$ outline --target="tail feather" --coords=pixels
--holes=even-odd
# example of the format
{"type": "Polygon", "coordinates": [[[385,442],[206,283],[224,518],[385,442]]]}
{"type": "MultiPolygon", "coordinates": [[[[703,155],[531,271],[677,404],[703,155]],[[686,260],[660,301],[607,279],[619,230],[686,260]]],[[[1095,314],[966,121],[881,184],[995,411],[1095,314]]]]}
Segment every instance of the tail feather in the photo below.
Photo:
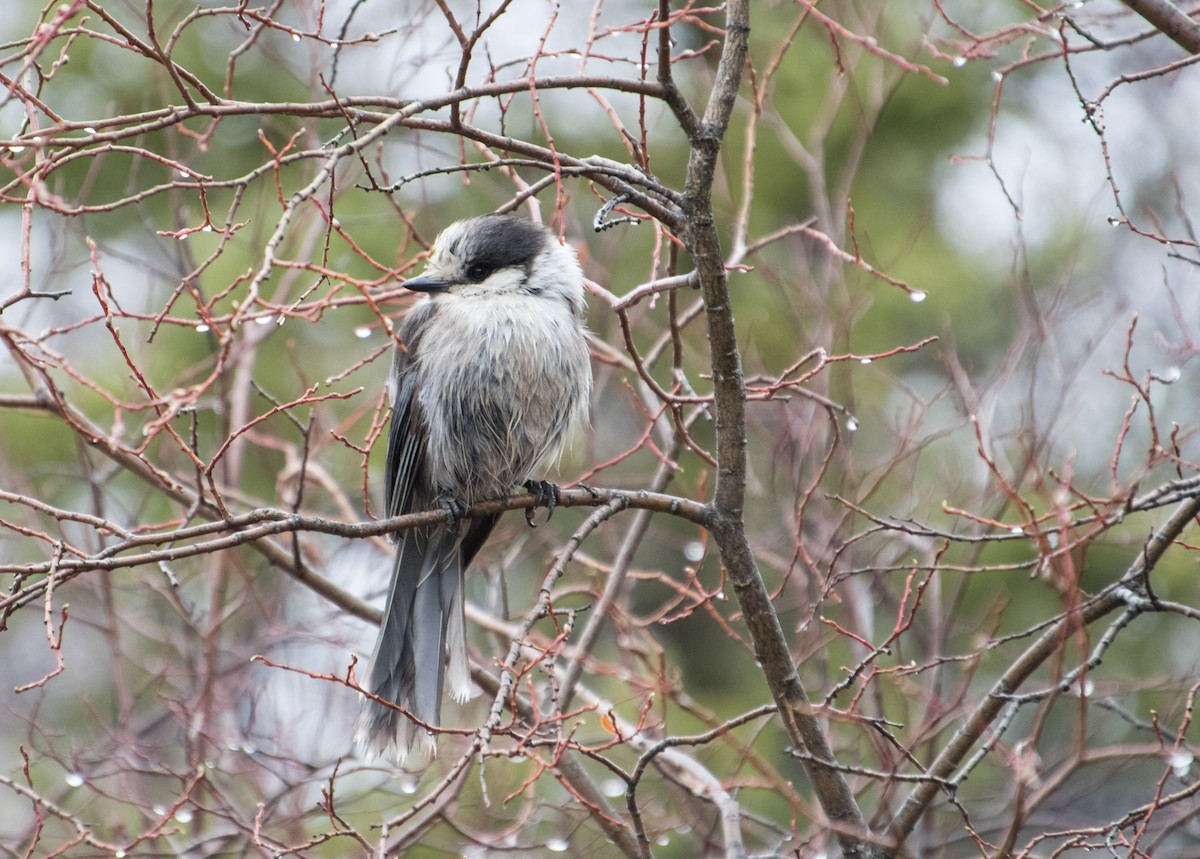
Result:
{"type": "Polygon", "coordinates": [[[457,578],[457,585],[443,597],[443,605],[448,607],[446,638],[449,656],[447,675],[451,694],[458,703],[465,703],[477,691],[470,677],[470,668],[467,655],[464,626],[464,589],[463,572],[491,533],[499,518],[498,514],[472,519],[459,543],[460,553],[460,574],[457,578]]]}
{"type": "MultiPolygon", "coordinates": [[[[438,725],[445,662],[444,655],[448,619],[455,607],[461,610],[461,557],[457,540],[443,528],[408,534],[398,549],[386,609],[365,687],[373,696],[398,705],[426,724],[438,725]]],[[[416,741],[425,757],[433,756],[433,736],[395,709],[370,698],[364,700],[355,738],[363,752],[380,756],[394,746],[397,762],[403,761],[416,741]]],[[[459,633],[462,629],[461,616],[457,623],[459,633]]],[[[461,638],[456,647],[466,647],[461,638]]]]}
{"type": "MultiPolygon", "coordinates": [[[[442,689],[448,676],[451,694],[460,702],[467,700],[473,692],[466,649],[463,611],[464,595],[463,571],[494,527],[498,516],[474,518],[459,536],[442,527],[409,532],[398,547],[385,614],[365,686],[372,695],[403,708],[426,725],[439,725],[442,689]]],[[[397,761],[403,761],[415,744],[427,759],[437,751],[433,736],[395,708],[370,698],[365,699],[354,739],[366,754],[381,755],[394,747],[397,761]]]]}
{"type": "MultiPolygon", "coordinates": [[[[461,572],[458,562],[459,555],[456,542],[443,532],[438,535],[440,540],[430,553],[419,584],[411,621],[413,647],[412,656],[415,663],[415,677],[410,693],[412,714],[427,724],[439,724],[441,693],[444,681],[445,665],[446,631],[449,606],[444,597],[448,589],[452,592],[456,589],[461,572]]],[[[412,723],[408,723],[411,731],[418,730],[412,723]]]]}
{"type": "Polygon", "coordinates": [[[464,625],[463,584],[460,580],[458,587],[454,589],[449,606],[446,630],[446,637],[448,653],[448,665],[446,674],[452,696],[458,703],[465,703],[472,695],[475,689],[471,680],[466,647],[464,625]]]}

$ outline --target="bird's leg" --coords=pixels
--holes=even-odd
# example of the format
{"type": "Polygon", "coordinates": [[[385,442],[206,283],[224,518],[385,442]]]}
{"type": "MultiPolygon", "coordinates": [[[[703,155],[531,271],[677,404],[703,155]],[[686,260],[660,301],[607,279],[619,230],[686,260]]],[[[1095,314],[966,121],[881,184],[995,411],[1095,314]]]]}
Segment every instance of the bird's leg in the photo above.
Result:
{"type": "MultiPolygon", "coordinates": [[[[548,509],[547,520],[548,522],[561,498],[560,488],[555,484],[544,480],[531,480],[524,481],[523,487],[534,496],[538,506],[544,505],[548,509]]],[[[535,518],[535,508],[527,508],[525,513],[527,522],[531,527],[536,527],[535,518]]]]}
{"type": "Polygon", "coordinates": [[[460,501],[454,498],[448,498],[439,505],[448,514],[447,528],[452,536],[457,537],[461,527],[461,521],[467,509],[460,501]]]}

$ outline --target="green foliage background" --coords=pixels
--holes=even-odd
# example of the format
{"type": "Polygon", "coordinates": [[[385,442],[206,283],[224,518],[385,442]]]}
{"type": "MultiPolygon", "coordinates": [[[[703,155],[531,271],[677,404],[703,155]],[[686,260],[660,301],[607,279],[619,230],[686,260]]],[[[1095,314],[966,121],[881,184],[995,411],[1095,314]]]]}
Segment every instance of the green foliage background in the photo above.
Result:
{"type": "MultiPolygon", "coordinates": [[[[855,219],[815,224],[848,251],[927,296],[924,302],[852,265],[832,264],[815,242],[794,235],[764,248],[732,282],[748,376],[776,375],[811,348],[864,357],[938,337],[923,349],[868,363],[834,363],[811,387],[847,411],[833,416],[805,397],[751,404],[751,493],[747,513],[786,628],[795,632],[804,678],[821,698],[864,653],[813,615],[887,635],[896,617],[898,581],[929,559],[932,542],[881,537],[845,542],[871,525],[836,497],[884,516],[960,533],[971,526],[950,507],[1011,524],[1019,519],[980,459],[970,417],[982,406],[987,449],[1040,514],[1057,503],[1052,472],[1103,494],[1130,391],[1100,371],[1119,368],[1130,318],[1141,318],[1130,358],[1138,374],[1182,367],[1184,383],[1158,387],[1160,424],[1180,423],[1182,457],[1194,461],[1195,385],[1186,383],[1195,351],[1180,323],[1195,320],[1195,264],[1169,257],[1161,244],[1107,224],[1114,211],[1099,145],[1054,62],[1012,69],[995,112],[996,74],[1045,39],[1017,40],[956,66],[946,45],[955,37],[925,4],[821,4],[849,26],[872,21],[878,44],[945,77],[941,84],[805,23],[766,93],[772,120],[757,129],[752,237],[813,216],[824,198],[811,179],[847,188],[855,219]],[[818,480],[804,534],[818,570],[795,558],[797,489],[818,480]],[[815,609],[820,577],[837,569],[862,572],[815,609]],[[807,175],[793,154],[798,140],[821,166],[807,175]],[[840,443],[823,477],[818,470],[837,423],[840,443]],[[989,125],[997,128],[992,172],[984,161],[989,125]],[[831,111],[827,134],[811,140],[810,129],[831,111]],[[1021,208],[1006,205],[1000,182],[1021,208]]],[[[66,330],[94,314],[89,241],[123,309],[153,315],[185,274],[219,246],[216,234],[163,235],[204,221],[197,197],[174,190],[113,211],[65,217],[34,210],[34,288],[72,292],[62,301],[17,304],[0,322],[28,329],[63,326],[51,343],[107,389],[134,403],[140,393],[101,324],[66,330]]],[[[99,726],[189,704],[195,678],[148,672],[127,701],[116,698],[98,653],[118,637],[130,672],[164,645],[163,628],[194,623],[196,636],[215,618],[190,602],[215,595],[204,562],[180,565],[177,595],[152,571],[120,572],[62,595],[81,608],[65,644],[68,666],[97,660],[97,669],[34,693],[44,725],[23,697],[4,693],[3,768],[18,772],[17,745],[51,746],[82,772],[99,764],[66,750],[96,748],[99,726]],[[145,627],[112,631],[103,620],[107,600],[135,600],[145,627]]],[[[324,384],[386,342],[376,315],[361,301],[267,330],[256,359],[260,413],[314,386],[358,395],[313,411],[316,460],[338,486],[362,485],[361,459],[329,432],[364,441],[386,380],[386,356],[324,384]]],[[[400,217],[427,243],[444,223],[505,203],[513,186],[496,173],[415,181],[391,196],[362,188],[338,196],[335,217],[361,250],[294,230],[280,254],[358,278],[381,278],[418,254],[400,217]]],[[[941,563],[983,570],[945,578],[945,654],[925,651],[924,629],[880,665],[972,654],[984,633],[997,637],[1027,629],[1062,604],[1052,582],[1029,571],[1040,548],[1024,534],[999,544],[952,546],[941,563]]],[[[56,419],[5,408],[0,413],[2,487],[72,510],[98,505],[126,524],[166,519],[173,507],[87,450],[56,419]]],[[[1157,108],[1197,89],[1188,72],[1110,101],[1108,120],[1121,190],[1134,210],[1172,236],[1185,230],[1185,202],[1197,196],[1186,117],[1157,108]]],[[[40,95],[64,117],[79,121],[147,111],[179,99],[160,66],[83,37],[40,95]]],[[[766,699],[749,657],[702,611],[653,628],[665,675],[717,718],[729,718],[766,699]]],[[[264,163],[264,144],[315,146],[338,135],[341,123],[262,114],[224,119],[209,139],[199,122],[143,136],[139,145],[213,177],[243,176],[264,163]]],[[[423,5],[408,3],[403,13],[379,11],[379,31],[410,27],[413,43],[392,37],[354,51],[338,93],[431,94],[447,84],[438,60],[457,61],[423,5]]],[[[240,557],[219,595],[239,608],[223,621],[224,665],[279,646],[355,636],[318,627],[292,633],[295,586],[251,556],[240,557]]],[[[1180,713],[1176,684],[1139,691],[1137,677],[1194,677],[1196,631],[1156,617],[1145,621],[1147,647],[1127,646],[1106,659],[1095,683],[1121,689],[1129,713],[1180,713]]],[[[320,98],[330,47],[276,30],[237,63],[232,98],[276,104],[320,98]]],[[[652,228],[588,229],[599,203],[582,183],[566,184],[565,233],[581,242],[587,275],[619,296],[651,277],[652,228]]],[[[196,384],[211,371],[216,342],[182,301],[159,331],[150,319],[121,321],[121,333],[159,391],[196,384]]],[[[65,201],[97,204],[173,178],[168,166],[115,151],[58,169],[47,190],[65,201]]],[[[513,515],[482,563],[473,598],[491,605],[501,567],[516,617],[562,532],[529,534],[513,515]]],[[[569,477],[628,448],[644,424],[621,368],[599,368],[594,431],[563,463],[569,477]]],[[[244,224],[197,286],[211,296],[257,265],[280,210],[273,176],[255,182],[234,220],[244,224]]],[[[575,92],[543,93],[541,107],[561,151],[626,160],[627,152],[596,105],[575,92]]],[[[296,690],[294,717],[323,719],[313,765],[322,768],[349,750],[351,694],[296,690]],[[335,706],[305,697],[342,694],[335,706]]],[[[1132,560],[1152,525],[1144,518],[1114,529],[1075,558],[1085,589],[1115,579],[1132,560]]],[[[242,33],[215,21],[175,45],[176,60],[218,90],[242,33]]],[[[284,506],[286,453],[263,444],[247,457],[235,481],[248,506],[284,506]]],[[[398,130],[379,156],[389,177],[457,160],[456,141],[398,130]]],[[[26,611],[4,635],[8,689],[48,669],[40,616],[26,611]]],[[[635,566],[683,577],[687,548],[704,536],[682,522],[660,521],[635,566]]],[[[663,108],[651,106],[651,170],[679,188],[687,146],[663,108]]],[[[755,5],[751,64],[764,70],[797,16],[795,4],[765,3],[755,5]]],[[[718,207],[727,226],[737,218],[749,102],[728,135],[718,207]]],[[[1174,55],[1157,41],[1122,53],[1079,57],[1084,86],[1174,55]]],[[[0,264],[9,283],[20,283],[19,204],[0,205],[0,264]]],[[[642,487],[659,462],[646,448],[595,478],[604,486],[642,487]]],[[[1194,600],[1193,559],[1180,552],[1159,569],[1161,597],[1194,600]]],[[[702,458],[684,451],[672,492],[703,499],[712,477],[702,458]]],[[[956,12],[983,30],[1001,18],[1030,23],[1024,4],[957,4],[956,12]]],[[[229,432],[228,417],[200,402],[193,416],[201,450],[211,455],[229,432]]],[[[362,828],[407,794],[408,783],[369,794],[352,818],[362,828]]],[[[305,289],[342,290],[298,270],[276,273],[268,285],[290,300],[305,289]]],[[[43,5],[12,0],[2,36],[14,40],[33,30],[43,5]]],[[[503,123],[509,135],[543,141],[527,100],[515,100],[503,123]]],[[[708,57],[679,65],[685,92],[700,105],[712,70],[708,57]]],[[[642,309],[633,338],[644,350],[661,335],[667,302],[642,309]]],[[[1008,774],[1001,765],[983,769],[964,791],[1002,801],[1008,774]]],[[[45,547],[5,531],[0,550],[11,564],[44,558],[45,547]]],[[[901,723],[917,719],[902,683],[884,689],[878,707],[901,723]]],[[[773,820],[788,817],[786,800],[752,785],[741,801],[773,820]]],[[[596,678],[596,688],[630,719],[641,704],[617,678],[596,678]]],[[[1149,433],[1134,419],[1116,475],[1130,480],[1149,433]]],[[[658,711],[676,734],[704,731],[706,722],[664,700],[658,711]]],[[[599,340],[620,346],[616,317],[597,300],[588,319],[599,340]]],[[[255,736],[251,679],[229,692],[235,717],[255,736]]],[[[637,583],[631,605],[648,613],[670,595],[660,580],[637,583]]],[[[73,401],[97,422],[112,421],[111,403],[78,385],[73,401]]],[[[281,765],[279,802],[304,807],[312,791],[281,765]]],[[[989,645],[975,687],[1019,650],[1021,642],[989,645]]],[[[603,572],[581,568],[563,589],[581,605],[603,572]]],[[[515,790],[529,773],[518,766],[492,772],[494,795],[515,790]]],[[[689,368],[703,368],[707,344],[695,325],[684,340],[689,368]]],[[[279,171],[284,197],[309,181],[309,161],[279,171]]],[[[29,393],[17,368],[0,357],[0,391],[29,393]]],[[[24,130],[13,100],[0,107],[0,140],[24,130]]],[[[196,6],[154,4],[163,33],[196,6]]],[[[533,49],[514,35],[494,43],[495,57],[524,56],[533,49]]],[[[299,443],[298,428],[279,415],[258,429],[299,443]]],[[[286,4],[277,17],[307,32],[311,10],[286,4]]],[[[1138,732],[1115,718],[1095,728],[1115,743],[1138,732]]],[[[317,487],[305,499],[312,512],[344,515],[317,487]]],[[[602,533],[595,555],[609,558],[623,535],[618,525],[602,533]]],[[[680,28],[679,48],[701,49],[711,34],[680,28]]],[[[698,575],[711,588],[720,580],[716,558],[706,552],[698,575]]],[[[234,194],[216,189],[206,196],[214,216],[226,212],[234,194]]],[[[1043,742],[1069,745],[1076,725],[1067,718],[1043,742]]],[[[32,769],[38,783],[62,778],[48,756],[32,769]]],[[[171,728],[146,724],[155,745],[181,741],[171,728]]],[[[187,759],[183,742],[163,790],[169,796],[187,759]]],[[[146,456],[180,465],[160,435],[146,456]]],[[[377,504],[383,452],[372,452],[371,493],[377,504]]],[[[707,760],[715,771],[738,766],[729,747],[707,760]]],[[[618,661],[627,643],[606,639],[596,654],[618,661]]],[[[614,96],[618,111],[633,127],[637,100],[614,96]]],[[[782,763],[797,792],[808,794],[798,763],[782,763]]],[[[552,820],[529,837],[545,845],[563,825],[552,820]]],[[[779,751],[785,741],[772,725],[758,747],[779,751]]],[[[1172,475],[1161,464],[1140,478],[1145,488],[1172,475]]],[[[15,820],[20,800],[2,797],[0,819],[15,820]]],[[[690,855],[686,835],[655,855],[690,855]]],[[[173,656],[187,665],[186,637],[170,637],[173,656]]],[[[323,661],[344,667],[347,651],[329,646],[323,661]]],[[[362,171],[338,172],[342,187],[362,182],[362,171]]],[[[135,4],[110,4],[118,17],[136,16],[135,4]]],[[[479,703],[463,711],[466,725],[484,712],[479,703]]],[[[542,194],[543,214],[553,210],[553,190],[542,194]]],[[[155,417],[130,410],[131,425],[155,417]]],[[[712,441],[702,420],[695,438],[712,441]]]]}

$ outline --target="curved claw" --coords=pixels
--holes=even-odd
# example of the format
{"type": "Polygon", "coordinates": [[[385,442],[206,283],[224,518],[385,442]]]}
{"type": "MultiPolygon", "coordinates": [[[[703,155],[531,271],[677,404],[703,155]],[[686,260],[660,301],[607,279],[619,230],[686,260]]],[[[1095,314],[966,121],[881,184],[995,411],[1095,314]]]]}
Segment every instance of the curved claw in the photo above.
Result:
{"type": "Polygon", "coordinates": [[[446,512],[448,516],[447,527],[452,535],[457,536],[460,530],[463,516],[466,511],[466,507],[461,502],[456,499],[450,498],[442,502],[441,506],[446,512]]]}
{"type": "MultiPolygon", "coordinates": [[[[549,521],[561,498],[561,492],[557,485],[547,481],[530,479],[523,484],[524,488],[534,496],[538,506],[545,506],[547,510],[547,521],[549,521]]],[[[535,519],[535,508],[527,508],[525,513],[527,522],[531,527],[536,527],[535,519]]]]}

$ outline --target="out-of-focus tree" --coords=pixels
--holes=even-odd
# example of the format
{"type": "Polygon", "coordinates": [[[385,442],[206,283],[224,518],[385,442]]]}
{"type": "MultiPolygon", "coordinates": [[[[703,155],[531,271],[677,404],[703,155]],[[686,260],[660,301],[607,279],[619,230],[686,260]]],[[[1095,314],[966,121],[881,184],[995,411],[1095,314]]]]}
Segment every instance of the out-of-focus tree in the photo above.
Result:
{"type": "MultiPolygon", "coordinates": [[[[1200,512],[1197,245],[1191,214],[1200,193],[1200,138],[1194,132],[1200,26],[1166,0],[1067,3],[687,2],[328,2],[204,3],[13,0],[0,27],[0,340],[0,632],[4,717],[0,721],[0,851],[9,856],[291,855],[854,856],[1193,856],[1200,848],[1193,755],[1200,607],[1189,528],[1200,512]],[[396,322],[413,300],[402,287],[436,231],[453,219],[494,209],[542,219],[577,248],[589,278],[596,387],[591,430],[562,461],[562,510],[533,530],[512,513],[469,574],[468,629],[478,697],[445,713],[434,761],[363,761],[352,745],[359,680],[391,564],[389,536],[446,511],[381,519],[385,387],[396,322]]],[[[530,508],[520,493],[479,509],[530,508]]]]}

